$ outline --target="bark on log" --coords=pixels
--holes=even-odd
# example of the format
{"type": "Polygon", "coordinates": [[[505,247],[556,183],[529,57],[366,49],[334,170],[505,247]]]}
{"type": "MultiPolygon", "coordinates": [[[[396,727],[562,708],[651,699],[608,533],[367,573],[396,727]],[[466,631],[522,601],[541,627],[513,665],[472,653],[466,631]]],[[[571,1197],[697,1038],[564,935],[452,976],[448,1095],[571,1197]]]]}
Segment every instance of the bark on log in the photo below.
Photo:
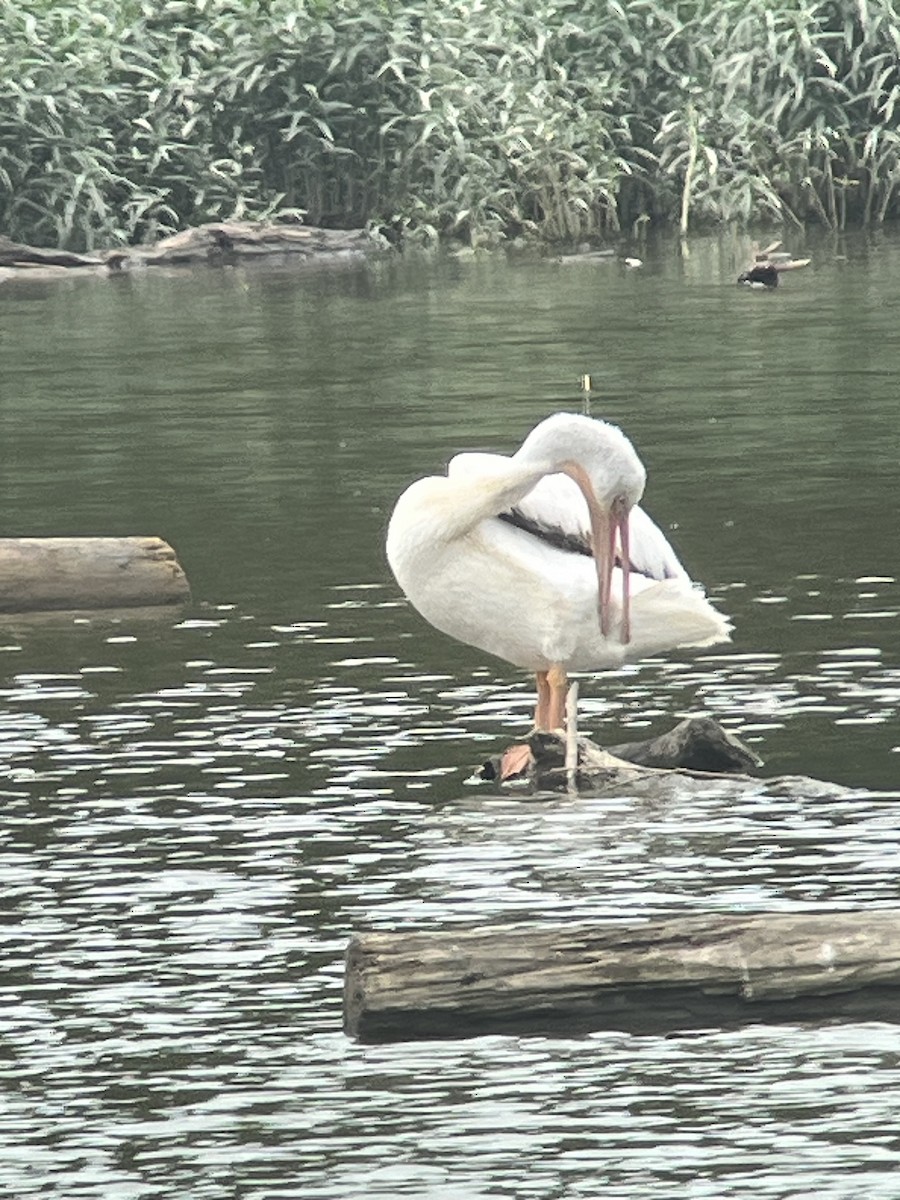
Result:
{"type": "Polygon", "coordinates": [[[181,604],[191,599],[188,582],[172,548],[159,537],[62,537],[58,538],[0,538],[0,612],[123,608],[181,604]]]}
{"type": "Polygon", "coordinates": [[[371,933],[354,936],[347,950],[344,992],[344,1030],[366,1043],[461,1037],[496,1033],[570,1035],[605,1029],[660,1033],[708,1027],[733,1027],[747,1022],[822,1019],[838,1016],[900,1022],[900,912],[896,911],[696,916],[651,922],[550,928],[513,927],[415,934],[371,933]]]}

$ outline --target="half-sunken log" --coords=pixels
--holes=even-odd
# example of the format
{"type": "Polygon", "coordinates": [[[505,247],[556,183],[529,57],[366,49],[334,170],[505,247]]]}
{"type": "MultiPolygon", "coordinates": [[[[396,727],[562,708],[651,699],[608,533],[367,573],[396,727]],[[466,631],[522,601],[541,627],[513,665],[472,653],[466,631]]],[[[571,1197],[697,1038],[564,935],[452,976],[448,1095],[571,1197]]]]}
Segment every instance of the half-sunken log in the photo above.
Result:
{"type": "MultiPolygon", "coordinates": [[[[676,770],[694,773],[746,774],[762,767],[762,761],[752,749],[710,717],[695,717],[682,720],[670,731],[650,739],[604,747],[586,737],[577,738],[577,769],[575,782],[580,789],[605,788],[609,783],[632,781],[639,776],[636,767],[647,768],[655,772],[676,770]]],[[[477,771],[483,781],[514,782],[517,786],[525,781],[537,789],[567,789],[572,785],[566,770],[566,743],[557,733],[534,731],[526,743],[512,747],[485,760],[477,771]],[[509,756],[515,752],[515,772],[509,769],[509,756]]]]}
{"type": "Polygon", "coordinates": [[[668,732],[647,740],[617,744],[605,748],[609,754],[637,765],[659,769],[676,769],[699,772],[732,773],[753,771],[764,765],[758,755],[734,734],[709,717],[685,718],[668,732]]]}
{"type": "Polygon", "coordinates": [[[29,612],[59,610],[123,608],[181,604],[190,599],[188,582],[172,548],[159,537],[59,537],[55,538],[0,538],[0,612],[29,612]]]}
{"type": "Polygon", "coordinates": [[[603,1029],[656,1032],[732,1026],[748,1022],[820,1019],[838,1016],[900,1021],[900,910],[875,912],[783,913],[746,916],[705,915],[650,922],[545,928],[502,927],[415,934],[373,933],[354,936],[347,950],[343,1026],[349,1035],[368,1042],[475,1036],[492,1033],[568,1035],[603,1029]]]}

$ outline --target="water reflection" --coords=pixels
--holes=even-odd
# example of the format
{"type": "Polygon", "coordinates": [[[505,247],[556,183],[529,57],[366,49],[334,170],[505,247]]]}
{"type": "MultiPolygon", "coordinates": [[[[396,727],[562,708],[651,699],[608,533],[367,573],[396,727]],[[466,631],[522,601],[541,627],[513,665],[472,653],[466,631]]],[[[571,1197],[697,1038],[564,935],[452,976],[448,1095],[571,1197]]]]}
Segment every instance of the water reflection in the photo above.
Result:
{"type": "Polygon", "coordinates": [[[703,247],[686,263],[662,256],[641,275],[565,273],[553,264],[383,267],[338,279],[238,273],[129,282],[115,294],[93,286],[73,295],[50,291],[27,307],[0,296],[10,356],[0,416],[10,455],[0,490],[10,532],[166,532],[188,567],[199,603],[178,615],[10,617],[0,623],[0,873],[4,906],[0,1133],[17,1152],[0,1159],[0,1189],[20,1197],[421,1197],[649,1195],[893,1197],[897,1186],[898,1033],[891,1026],[843,1024],[701,1033],[685,1038],[492,1039],[393,1047],[351,1046],[340,1034],[341,951],[353,928],[441,928],[490,922],[612,919],[688,912],[898,906],[900,847],[896,821],[900,668],[891,497],[896,464],[889,331],[896,300],[895,248],[876,259],[841,265],[829,258],[773,297],[733,289],[729,260],[703,247]],[[464,785],[472,767],[527,726],[534,696],[528,679],[432,632],[406,607],[387,575],[380,546],[387,513],[401,486],[464,447],[506,449],[549,407],[568,400],[583,369],[603,385],[607,414],[627,424],[652,471],[647,503],[736,628],[735,645],[692,657],[651,660],[584,682],[583,724],[606,741],[663,729],[687,713],[711,711],[767,758],[767,777],[750,787],[674,782],[669,796],[524,797],[464,785]],[[72,369],[35,368],[48,337],[72,369]],[[863,484],[846,466],[867,462],[863,484]]]}
{"type": "MultiPolygon", "coordinates": [[[[79,671],[17,673],[7,688],[0,870],[4,883],[7,1010],[0,1023],[8,1049],[3,1126],[28,1159],[0,1167],[0,1178],[15,1194],[229,1196],[237,1188],[270,1196],[513,1194],[593,1194],[598,1182],[622,1196],[689,1184],[697,1195],[737,1195],[751,1178],[760,1195],[784,1196],[785,1171],[827,1195],[845,1195],[834,1175],[850,1171],[854,1186],[887,1197],[899,1150],[886,1114],[897,1087],[898,1034],[881,1026],[753,1030],[672,1040],[604,1036],[577,1042],[486,1038],[473,1044],[379,1048],[350,1047],[339,1035],[340,956],[350,928],[411,928],[510,920],[604,919],[693,911],[898,905],[900,849],[891,797],[784,780],[739,789],[718,781],[657,797],[502,797],[459,790],[458,748],[490,738],[528,694],[498,697],[492,677],[464,685],[425,673],[401,653],[408,637],[381,647],[382,684],[372,685],[367,641],[336,632],[328,606],[317,623],[265,623],[234,607],[172,622],[168,636],[180,646],[181,671],[137,692],[123,661],[151,632],[110,633],[101,620],[81,629],[79,671]],[[322,657],[312,687],[299,668],[307,651],[322,657]],[[425,743],[431,767],[415,769],[415,755],[425,743]]],[[[777,655],[716,655],[683,667],[646,664],[617,685],[638,711],[672,707],[671,691],[714,681],[737,715],[755,695],[794,696],[772,684],[777,655]]],[[[879,656],[845,652],[824,660],[841,689],[864,688],[879,656]]]]}

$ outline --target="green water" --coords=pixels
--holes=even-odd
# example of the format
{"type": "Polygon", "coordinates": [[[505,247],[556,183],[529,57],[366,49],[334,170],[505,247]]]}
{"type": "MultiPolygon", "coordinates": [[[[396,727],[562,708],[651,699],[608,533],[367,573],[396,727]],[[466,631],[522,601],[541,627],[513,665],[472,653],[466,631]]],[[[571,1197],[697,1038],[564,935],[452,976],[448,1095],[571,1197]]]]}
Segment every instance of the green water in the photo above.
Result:
{"type": "Polygon", "coordinates": [[[900,239],[813,244],[813,265],[769,295],[735,287],[749,244],[713,240],[645,248],[643,269],[530,260],[386,260],[335,272],[260,268],[0,285],[0,532],[9,535],[159,533],[174,545],[193,585],[194,605],[174,616],[7,618],[0,623],[0,880],[4,913],[0,1090],[0,1182],[11,1195],[192,1200],[596,1195],[642,1200],[663,1194],[758,1196],[893,1197],[900,1152],[889,1134],[900,1095],[896,1031],[855,1025],[700,1033],[689,1039],[488,1040],[365,1049],[340,1033],[341,954],[353,929],[813,908],[899,905],[900,661],[897,509],[900,239]],[[807,775],[848,785],[849,793],[761,782],[740,798],[711,784],[651,807],[637,798],[528,799],[465,786],[473,765],[527,728],[533,700],[527,677],[431,630],[402,601],[385,565],[382,539],[393,500],[413,477],[438,470],[459,449],[511,450],[548,411],[579,407],[581,374],[593,376],[593,411],[625,427],[649,469],[645,504],[735,628],[733,644],[694,656],[670,655],[582,682],[582,724],[604,740],[666,729],[688,712],[711,711],[766,758],[766,776],[807,775]]]}
{"type": "MultiPolygon", "coordinates": [[[[898,527],[893,499],[899,450],[896,329],[900,306],[900,245],[885,241],[822,246],[811,268],[788,275],[778,292],[761,294],[732,286],[744,243],[698,242],[686,261],[669,245],[648,253],[644,269],[500,261],[384,262],[342,272],[218,271],[9,286],[0,295],[4,351],[0,419],[4,453],[0,505],[6,534],[160,533],[176,546],[200,602],[239,605],[261,618],[316,620],[335,586],[390,583],[381,546],[392,501],[411,478],[438,470],[459,448],[513,449],[536,421],[557,407],[578,407],[580,374],[593,376],[593,411],[624,426],[650,471],[645,505],[668,532],[689,569],[735,620],[734,655],[770,655],[764,676],[782,689],[762,699],[730,693],[723,718],[755,735],[772,768],[824,775],[852,783],[889,786],[897,779],[898,527]],[[842,696],[823,664],[858,649],[866,652],[842,696]]],[[[362,606],[353,632],[381,641],[383,621],[401,622],[413,656],[463,683],[478,669],[506,685],[519,678],[507,667],[446,641],[409,614],[362,606]]],[[[615,705],[628,679],[584,690],[615,705]]],[[[714,669],[700,706],[719,701],[714,669]]],[[[154,642],[154,661],[166,662],[166,638],[154,642]]],[[[382,672],[377,662],[358,681],[377,683],[382,672]]],[[[66,656],[65,635],[53,651],[66,656]]],[[[675,706],[697,706],[679,694],[675,706]]]]}

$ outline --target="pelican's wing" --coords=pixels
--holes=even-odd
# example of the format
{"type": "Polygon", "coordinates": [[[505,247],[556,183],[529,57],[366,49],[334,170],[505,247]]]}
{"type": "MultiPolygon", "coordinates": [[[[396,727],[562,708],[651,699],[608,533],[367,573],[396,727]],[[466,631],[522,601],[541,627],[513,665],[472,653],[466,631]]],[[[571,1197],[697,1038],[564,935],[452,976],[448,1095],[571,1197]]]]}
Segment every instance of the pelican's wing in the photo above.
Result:
{"type": "Polygon", "coordinates": [[[674,578],[688,581],[689,577],[677,557],[672,547],[665,536],[649,515],[638,505],[631,510],[629,521],[630,545],[630,557],[632,568],[654,579],[660,580],[674,578]]]}
{"type": "Polygon", "coordinates": [[[590,522],[587,503],[577,484],[566,474],[545,475],[505,516],[526,530],[565,549],[584,554],[591,554],[590,522]]]}
{"type": "MultiPolygon", "coordinates": [[[[590,524],[587,503],[579,487],[569,476],[557,473],[543,477],[506,512],[497,513],[528,531],[565,549],[584,554],[591,554],[590,524]]],[[[688,576],[663,532],[640,506],[635,506],[630,513],[630,563],[632,569],[654,580],[675,578],[687,581],[688,576]]],[[[503,475],[509,467],[510,459],[502,455],[483,453],[464,453],[456,456],[448,465],[448,476],[458,482],[483,480],[503,475]]]]}
{"type": "MultiPolygon", "coordinates": [[[[584,553],[591,553],[589,512],[583,494],[571,478],[561,473],[543,477],[531,491],[516,504],[510,516],[526,528],[564,547],[584,553]]],[[[640,506],[635,506],[630,513],[630,561],[632,569],[654,580],[673,578],[687,580],[688,576],[664,534],[640,506]]]]}

